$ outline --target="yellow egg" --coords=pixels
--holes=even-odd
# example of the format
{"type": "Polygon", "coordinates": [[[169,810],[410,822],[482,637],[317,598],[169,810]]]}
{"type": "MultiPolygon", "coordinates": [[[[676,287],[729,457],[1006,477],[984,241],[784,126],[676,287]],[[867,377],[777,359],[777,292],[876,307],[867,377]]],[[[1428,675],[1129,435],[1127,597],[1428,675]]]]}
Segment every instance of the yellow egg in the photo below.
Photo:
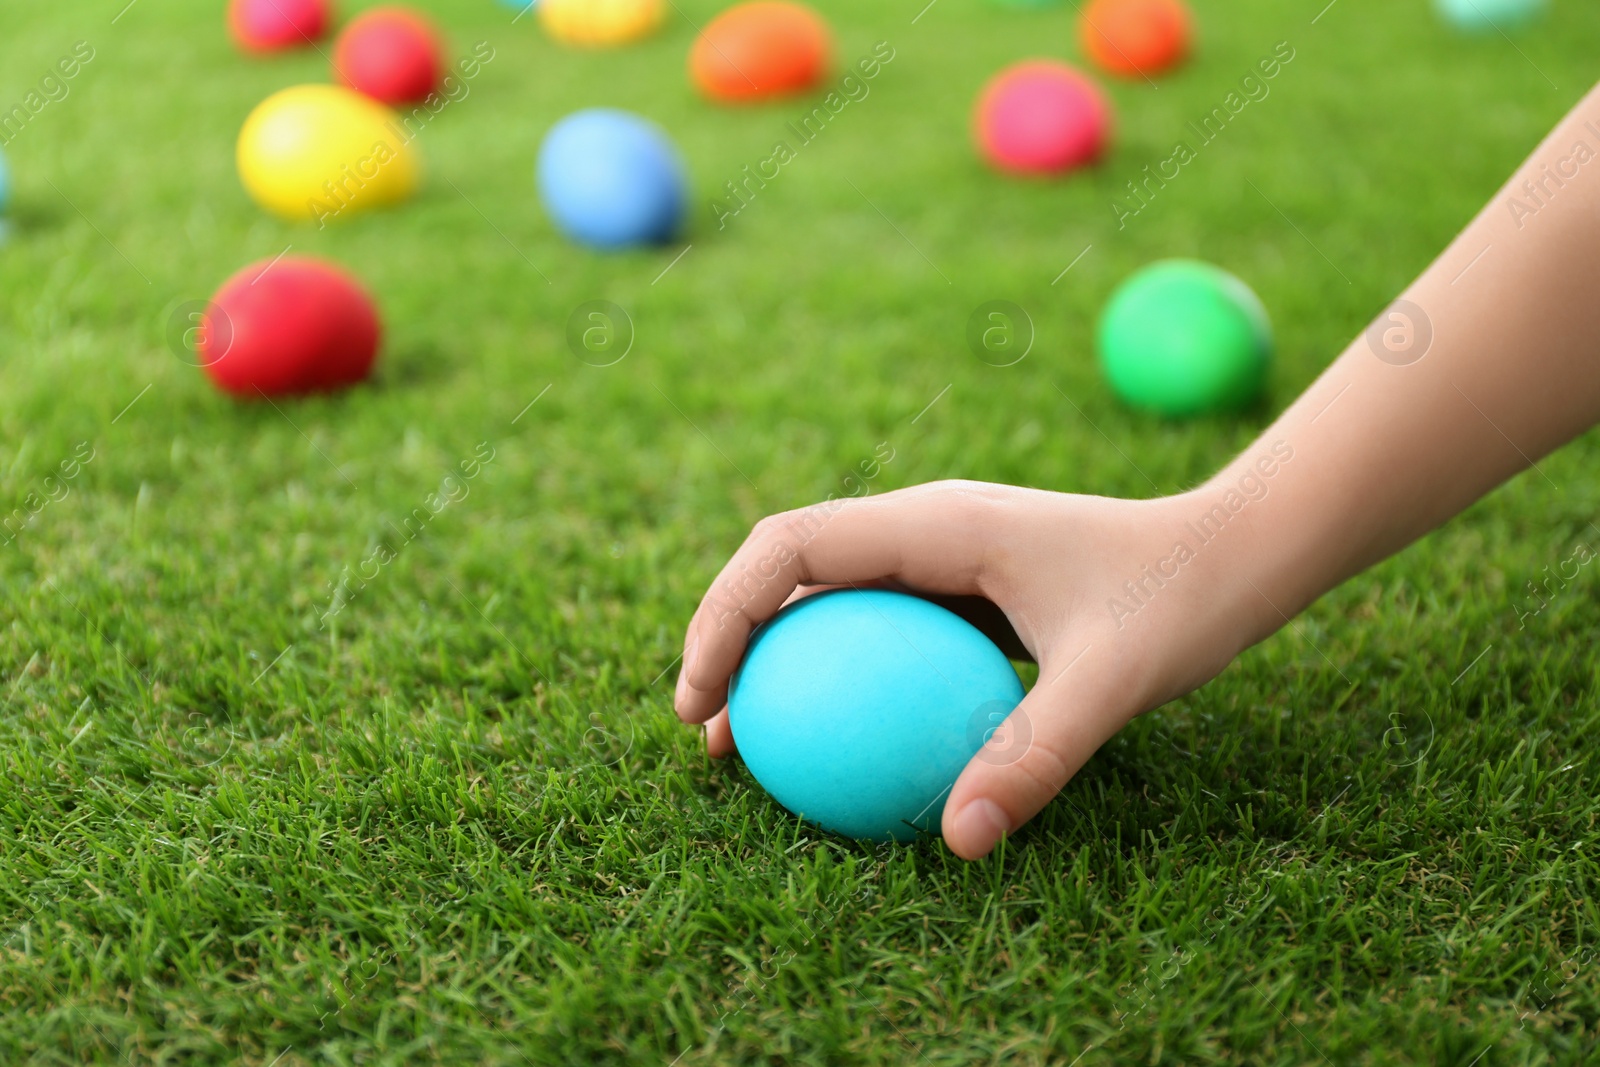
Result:
{"type": "Polygon", "coordinates": [[[334,85],[302,85],[280,91],[259,104],[243,124],[237,147],[237,167],[245,189],[260,206],[287,219],[315,221],[320,227],[337,218],[403,201],[412,195],[420,182],[420,160],[411,140],[415,136],[392,110],[353,90],[334,85]]]}
{"type": "Polygon", "coordinates": [[[545,29],[552,38],[565,44],[596,47],[624,44],[644,37],[655,31],[663,21],[665,5],[662,0],[540,0],[537,9],[545,29]]]}

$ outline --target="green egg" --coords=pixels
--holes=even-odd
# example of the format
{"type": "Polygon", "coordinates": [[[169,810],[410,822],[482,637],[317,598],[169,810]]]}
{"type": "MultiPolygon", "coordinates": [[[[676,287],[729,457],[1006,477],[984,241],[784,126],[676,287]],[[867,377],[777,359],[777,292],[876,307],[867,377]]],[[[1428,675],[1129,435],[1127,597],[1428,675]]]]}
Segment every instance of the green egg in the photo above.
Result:
{"type": "Polygon", "coordinates": [[[1124,281],[1112,295],[1098,324],[1097,343],[1101,365],[1114,392],[1130,406],[1168,416],[1179,417],[1239,410],[1259,397],[1265,386],[1272,348],[1271,327],[1263,304],[1245,282],[1218,268],[1200,261],[1172,259],[1148,265],[1124,281]]]}

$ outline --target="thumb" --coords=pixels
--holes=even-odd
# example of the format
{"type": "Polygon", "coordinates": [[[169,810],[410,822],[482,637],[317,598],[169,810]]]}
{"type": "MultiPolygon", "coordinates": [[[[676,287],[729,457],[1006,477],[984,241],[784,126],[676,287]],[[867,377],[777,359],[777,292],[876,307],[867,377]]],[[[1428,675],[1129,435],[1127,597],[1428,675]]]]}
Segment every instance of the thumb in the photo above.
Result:
{"type": "Polygon", "coordinates": [[[942,818],[942,833],[951,850],[964,859],[977,859],[989,853],[1002,837],[1016,831],[1051,800],[1101,745],[1129,721],[1110,684],[1096,681],[1110,674],[1094,672],[1090,663],[1041,664],[1040,681],[999,725],[961,773],[947,799],[942,818]]]}

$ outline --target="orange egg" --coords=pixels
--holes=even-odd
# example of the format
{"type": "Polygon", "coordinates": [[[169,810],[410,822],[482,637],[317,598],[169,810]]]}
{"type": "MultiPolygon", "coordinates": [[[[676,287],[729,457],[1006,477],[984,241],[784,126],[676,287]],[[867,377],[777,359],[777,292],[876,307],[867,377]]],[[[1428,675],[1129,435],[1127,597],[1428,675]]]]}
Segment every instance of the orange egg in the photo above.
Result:
{"type": "Polygon", "coordinates": [[[802,92],[814,86],[826,76],[831,63],[831,33],[822,18],[807,6],[782,0],[754,0],[729,8],[706,25],[690,50],[689,69],[691,80],[704,95],[716,101],[731,102],[763,99],[802,92]]]}
{"type": "Polygon", "coordinates": [[[1082,45],[1093,62],[1108,72],[1127,77],[1149,77],[1166,71],[1180,64],[1188,56],[1192,38],[1192,18],[1183,0],[1093,0],[1082,11],[1079,28],[1082,45]]]}

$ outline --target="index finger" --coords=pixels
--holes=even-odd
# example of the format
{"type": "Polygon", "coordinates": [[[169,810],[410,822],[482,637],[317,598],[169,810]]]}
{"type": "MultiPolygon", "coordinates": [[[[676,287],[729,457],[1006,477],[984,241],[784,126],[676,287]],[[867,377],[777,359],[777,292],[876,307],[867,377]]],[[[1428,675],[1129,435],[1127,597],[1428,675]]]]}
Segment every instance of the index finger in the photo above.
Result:
{"type": "Polygon", "coordinates": [[[983,545],[970,518],[971,504],[983,495],[976,489],[925,486],[866,498],[828,502],[762,519],[718,575],[693,616],[686,637],[683,672],[676,699],[678,713],[685,721],[702,722],[716,714],[725,701],[727,685],[744,652],[753,629],[773,616],[800,584],[854,585],[886,578],[928,592],[958,594],[979,592],[977,580],[982,569],[983,545]]]}

